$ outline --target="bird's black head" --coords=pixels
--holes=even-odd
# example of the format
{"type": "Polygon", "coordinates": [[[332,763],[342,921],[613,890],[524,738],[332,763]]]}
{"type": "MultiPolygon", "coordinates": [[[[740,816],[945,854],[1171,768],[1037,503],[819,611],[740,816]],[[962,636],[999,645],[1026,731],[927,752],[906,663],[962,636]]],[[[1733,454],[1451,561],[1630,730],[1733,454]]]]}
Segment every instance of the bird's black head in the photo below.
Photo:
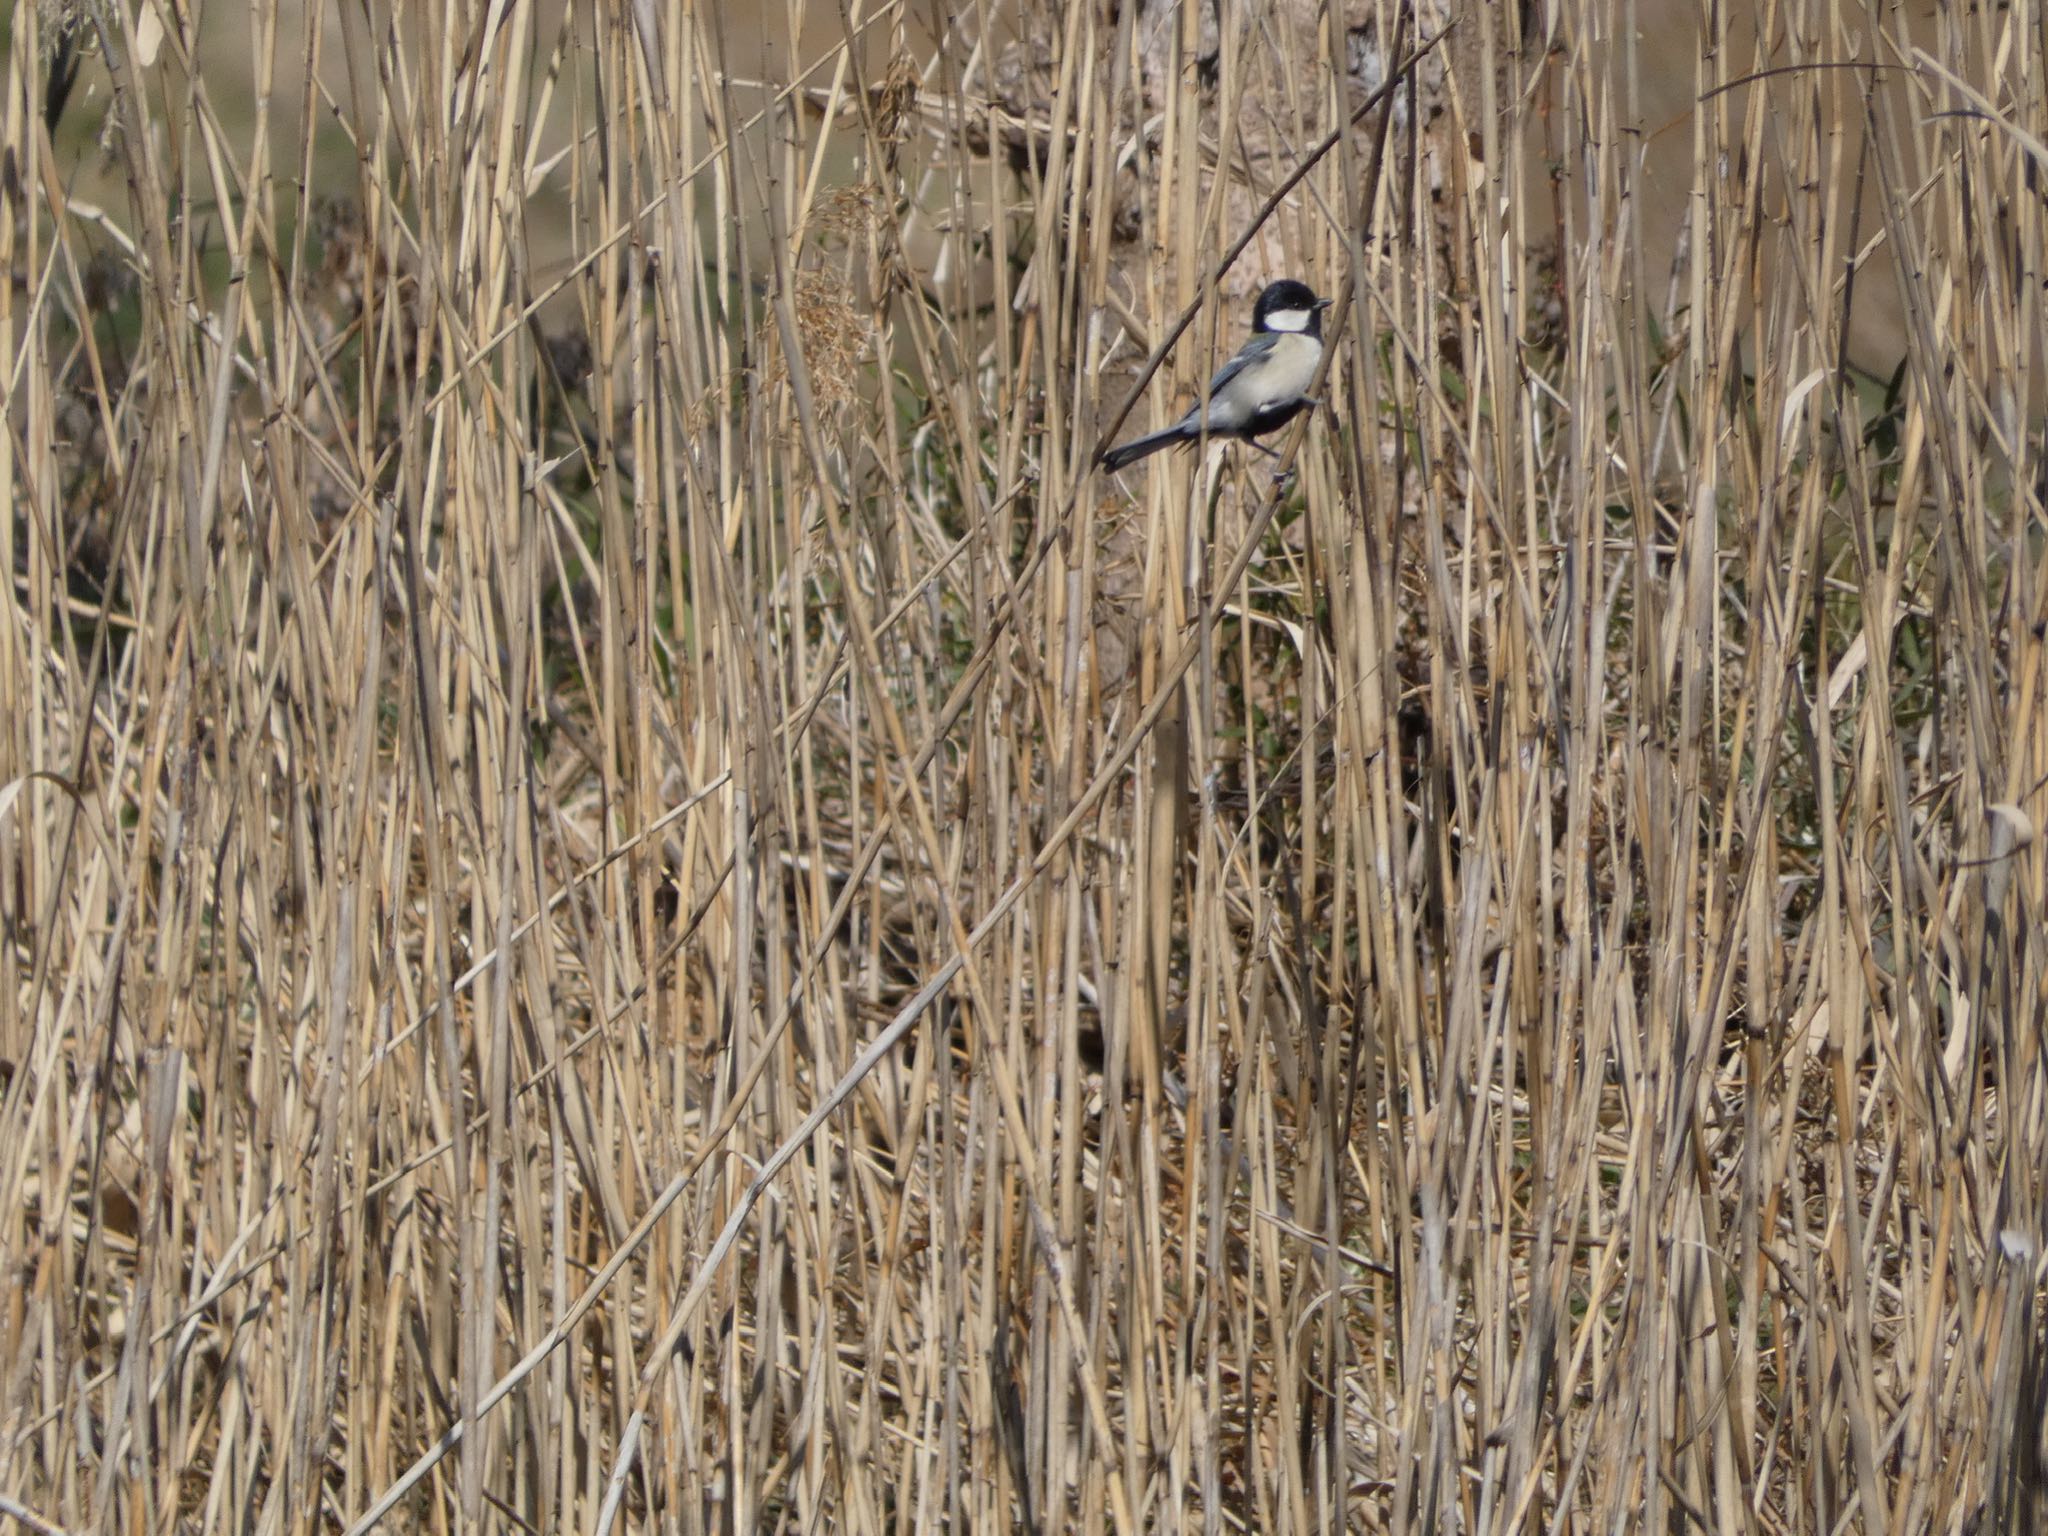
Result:
{"type": "Polygon", "coordinates": [[[1268,285],[1257,298],[1253,315],[1253,331],[1258,332],[1300,332],[1320,337],[1322,313],[1332,301],[1318,297],[1306,284],[1288,278],[1268,285]]]}

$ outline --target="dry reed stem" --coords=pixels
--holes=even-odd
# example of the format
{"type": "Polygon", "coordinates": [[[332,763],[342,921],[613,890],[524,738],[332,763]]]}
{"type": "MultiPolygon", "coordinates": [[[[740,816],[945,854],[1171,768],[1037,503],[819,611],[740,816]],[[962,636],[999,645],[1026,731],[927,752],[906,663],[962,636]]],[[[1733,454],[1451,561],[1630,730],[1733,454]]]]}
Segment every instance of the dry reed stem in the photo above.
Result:
{"type": "Polygon", "coordinates": [[[2025,7],[1573,0],[1548,7],[1244,4],[720,5],[214,11],[16,8],[1,121],[7,586],[0,596],[0,896],[17,982],[0,992],[1,1519],[34,1531],[996,1529],[1951,1531],[2042,1528],[2044,1196],[2042,443],[2048,40],[2025,7]],[[1241,332],[1250,291],[1283,271],[1337,296],[1321,411],[1264,458],[1165,456],[1114,482],[1091,467],[1101,447],[1179,409],[1241,332]],[[51,133],[46,80],[88,55],[51,133]]]}

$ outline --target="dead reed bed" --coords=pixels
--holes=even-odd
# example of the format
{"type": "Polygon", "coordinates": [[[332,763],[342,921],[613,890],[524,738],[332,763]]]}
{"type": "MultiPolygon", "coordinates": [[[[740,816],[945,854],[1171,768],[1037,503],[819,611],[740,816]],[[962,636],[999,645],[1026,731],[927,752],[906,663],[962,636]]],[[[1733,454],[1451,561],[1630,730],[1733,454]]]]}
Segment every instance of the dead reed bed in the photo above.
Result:
{"type": "Polygon", "coordinates": [[[2042,391],[2048,36],[2033,6],[1567,0],[1525,6],[996,0],[966,5],[357,5],[88,4],[12,9],[0,171],[7,573],[0,622],[0,900],[14,981],[0,990],[0,1521],[39,1532],[1201,1530],[1948,1532],[2042,1529],[2044,1158],[2042,391]],[[1180,408],[1279,273],[1338,296],[1321,413],[1278,443],[1290,473],[1241,450],[1163,457],[1111,483],[1092,454],[1180,408]]]}

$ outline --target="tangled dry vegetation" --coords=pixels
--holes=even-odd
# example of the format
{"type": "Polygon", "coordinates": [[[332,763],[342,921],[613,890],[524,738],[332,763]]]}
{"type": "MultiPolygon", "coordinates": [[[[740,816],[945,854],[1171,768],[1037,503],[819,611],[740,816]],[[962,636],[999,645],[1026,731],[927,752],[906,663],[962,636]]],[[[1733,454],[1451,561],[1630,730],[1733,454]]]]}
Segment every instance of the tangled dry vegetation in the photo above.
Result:
{"type": "Polygon", "coordinates": [[[1600,0],[1446,5],[1010,0],[968,6],[357,4],[321,12],[93,2],[11,12],[1,159],[7,576],[0,615],[0,901],[15,981],[0,990],[0,1517],[37,1531],[1025,1530],[1970,1532],[2042,1528],[2044,1158],[2042,391],[2048,40],[2034,6],[1600,0]],[[1109,483],[1091,454],[1177,410],[1277,272],[1338,295],[1324,412],[1281,444],[1293,475],[1242,451],[1165,457],[1109,483]]]}

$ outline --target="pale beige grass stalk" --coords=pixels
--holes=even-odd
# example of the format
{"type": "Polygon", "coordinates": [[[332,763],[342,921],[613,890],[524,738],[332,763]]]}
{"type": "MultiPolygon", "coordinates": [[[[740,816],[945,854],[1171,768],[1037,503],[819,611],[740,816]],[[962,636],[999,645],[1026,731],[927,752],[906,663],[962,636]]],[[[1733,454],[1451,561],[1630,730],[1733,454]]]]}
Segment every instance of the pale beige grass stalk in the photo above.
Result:
{"type": "Polygon", "coordinates": [[[974,3],[935,16],[884,5],[344,8],[335,37],[270,4],[201,14],[89,8],[90,65],[53,144],[39,118],[54,17],[18,8],[6,68],[6,591],[0,597],[0,899],[17,979],[0,993],[0,1521],[39,1531],[583,1530],[2024,1531],[2042,1526],[2043,959],[2041,466],[2044,38],[2013,8],[1886,9],[1798,0],[1707,40],[1662,0],[1567,0],[1516,34],[1503,7],[974,3]],[[1256,455],[1164,456],[1112,483],[1094,453],[1183,405],[1279,272],[1337,296],[1323,412],[1256,455]],[[1844,272],[1898,295],[1897,398],[1845,368],[1844,272]],[[1365,107],[1370,53],[1418,56],[1395,124],[1365,107]],[[1691,185],[1686,240],[1642,226],[1652,177],[1691,185]],[[114,172],[94,207],[68,193],[100,114],[114,172]],[[1648,124],[1638,108],[1675,64],[1694,111],[1648,124]]]}

